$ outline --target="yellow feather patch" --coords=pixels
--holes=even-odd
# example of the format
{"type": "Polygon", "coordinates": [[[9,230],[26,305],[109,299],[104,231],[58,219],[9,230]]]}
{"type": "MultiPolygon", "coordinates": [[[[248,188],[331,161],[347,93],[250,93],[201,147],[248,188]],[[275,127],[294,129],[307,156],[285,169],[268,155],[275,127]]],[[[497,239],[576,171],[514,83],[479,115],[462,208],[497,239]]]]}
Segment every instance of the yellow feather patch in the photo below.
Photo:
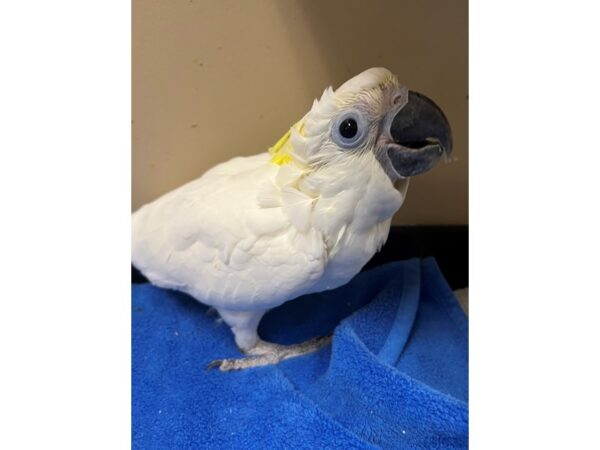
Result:
{"type": "MultiPolygon", "coordinates": [[[[291,132],[291,128],[268,150],[272,157],[270,161],[275,164],[280,166],[291,162],[293,158],[290,152],[292,148],[290,140],[291,132]]],[[[304,128],[304,124],[303,119],[292,126],[292,128],[297,127],[301,135],[303,135],[304,128]]]]}

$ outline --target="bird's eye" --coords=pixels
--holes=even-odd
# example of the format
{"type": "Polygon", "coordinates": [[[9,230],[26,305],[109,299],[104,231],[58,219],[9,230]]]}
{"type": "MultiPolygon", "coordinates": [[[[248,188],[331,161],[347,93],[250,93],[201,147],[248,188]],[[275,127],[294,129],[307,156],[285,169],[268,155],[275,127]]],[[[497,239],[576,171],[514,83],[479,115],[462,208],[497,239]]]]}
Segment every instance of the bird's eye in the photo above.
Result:
{"type": "Polygon", "coordinates": [[[351,139],[357,134],[358,128],[356,121],[352,118],[348,118],[341,123],[339,127],[339,131],[341,136],[347,139],[351,139]]]}
{"type": "Polygon", "coordinates": [[[331,135],[333,141],[340,147],[347,149],[356,148],[363,142],[367,134],[367,124],[362,113],[360,111],[353,109],[354,110],[346,111],[337,118],[332,126],[331,135]]]}

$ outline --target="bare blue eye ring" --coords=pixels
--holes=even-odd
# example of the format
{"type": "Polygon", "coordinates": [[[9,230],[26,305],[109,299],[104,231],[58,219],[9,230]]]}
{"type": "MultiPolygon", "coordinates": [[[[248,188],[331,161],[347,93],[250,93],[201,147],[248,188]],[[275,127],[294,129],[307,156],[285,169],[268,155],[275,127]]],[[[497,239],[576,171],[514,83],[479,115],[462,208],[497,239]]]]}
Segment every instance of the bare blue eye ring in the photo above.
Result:
{"type": "Polygon", "coordinates": [[[331,138],[340,148],[350,149],[358,147],[364,140],[367,134],[367,124],[362,113],[356,109],[352,109],[343,112],[334,122],[331,131],[331,138]]]}

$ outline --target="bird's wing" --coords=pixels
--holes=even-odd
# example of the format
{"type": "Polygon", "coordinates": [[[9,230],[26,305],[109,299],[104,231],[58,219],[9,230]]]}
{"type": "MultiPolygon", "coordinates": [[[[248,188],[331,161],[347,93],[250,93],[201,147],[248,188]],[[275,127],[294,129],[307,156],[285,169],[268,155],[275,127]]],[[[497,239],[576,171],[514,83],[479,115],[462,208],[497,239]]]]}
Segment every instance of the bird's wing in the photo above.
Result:
{"type": "Polygon", "coordinates": [[[328,254],[321,234],[309,226],[310,200],[290,187],[281,186],[279,167],[268,163],[267,153],[251,157],[234,159],[215,167],[197,179],[143,207],[133,215],[133,233],[132,254],[133,262],[154,284],[187,292],[202,302],[221,308],[236,310],[266,309],[303,294],[321,277],[328,254]]]}

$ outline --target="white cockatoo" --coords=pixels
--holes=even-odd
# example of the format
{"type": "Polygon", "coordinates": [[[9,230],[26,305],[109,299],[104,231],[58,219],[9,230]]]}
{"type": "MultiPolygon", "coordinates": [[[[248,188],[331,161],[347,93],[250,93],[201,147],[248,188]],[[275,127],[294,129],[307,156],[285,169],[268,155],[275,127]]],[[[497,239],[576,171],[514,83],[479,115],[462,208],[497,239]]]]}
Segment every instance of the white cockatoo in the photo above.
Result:
{"type": "Polygon", "coordinates": [[[432,168],[441,156],[451,152],[450,128],[444,114],[431,100],[402,86],[391,72],[384,68],[371,68],[349,80],[336,90],[328,87],[305,116],[290,129],[269,151],[252,156],[235,158],[214,167],[200,177],[142,207],[133,214],[132,263],[155,285],[184,292],[201,302],[216,309],[233,333],[237,347],[248,356],[238,359],[215,360],[211,365],[224,371],[268,364],[313,351],[328,342],[328,338],[316,338],[303,343],[287,346],[264,342],[257,334],[258,323],[268,310],[302,295],[335,288],[344,284],[354,277],[387,240],[393,214],[401,207],[407,191],[409,178],[432,168]]]}

